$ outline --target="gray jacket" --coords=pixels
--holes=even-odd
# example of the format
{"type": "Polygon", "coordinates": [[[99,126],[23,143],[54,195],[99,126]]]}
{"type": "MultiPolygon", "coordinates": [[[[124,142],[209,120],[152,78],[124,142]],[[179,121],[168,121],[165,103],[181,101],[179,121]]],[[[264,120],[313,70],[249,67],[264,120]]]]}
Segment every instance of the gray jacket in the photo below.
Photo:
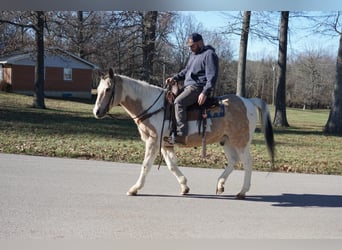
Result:
{"type": "Polygon", "coordinates": [[[203,87],[202,93],[209,96],[211,92],[215,86],[218,74],[218,57],[215,52],[215,49],[211,46],[207,44],[201,51],[196,54],[192,53],[189,58],[186,67],[172,78],[177,81],[184,80],[184,87],[191,85],[195,85],[203,87]]]}

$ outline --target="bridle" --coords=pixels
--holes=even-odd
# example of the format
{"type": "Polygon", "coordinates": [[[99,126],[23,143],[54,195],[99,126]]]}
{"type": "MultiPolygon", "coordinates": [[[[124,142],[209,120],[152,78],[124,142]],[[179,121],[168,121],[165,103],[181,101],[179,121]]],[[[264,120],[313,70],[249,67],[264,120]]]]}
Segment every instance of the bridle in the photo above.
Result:
{"type": "Polygon", "coordinates": [[[148,113],[152,108],[158,101],[165,92],[163,89],[158,96],[150,106],[145,110],[144,110],[139,114],[134,117],[126,118],[120,118],[116,117],[113,115],[108,113],[110,108],[110,105],[114,102],[115,88],[116,83],[114,77],[112,80],[113,82],[111,90],[111,95],[110,100],[105,108],[105,110],[107,114],[106,115],[113,119],[122,120],[128,120],[132,119],[133,120],[138,119],[137,122],[138,124],[154,115],[165,109],[164,105],[158,109],[150,113],[148,113]]]}

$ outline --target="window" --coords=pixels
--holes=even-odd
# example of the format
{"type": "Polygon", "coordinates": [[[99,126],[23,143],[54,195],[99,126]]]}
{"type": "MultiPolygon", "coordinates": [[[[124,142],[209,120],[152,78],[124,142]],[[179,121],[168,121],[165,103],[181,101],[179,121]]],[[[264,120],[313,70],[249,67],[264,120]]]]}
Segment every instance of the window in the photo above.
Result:
{"type": "Polygon", "coordinates": [[[70,68],[64,68],[63,79],[66,80],[72,80],[72,69],[70,68]]]}

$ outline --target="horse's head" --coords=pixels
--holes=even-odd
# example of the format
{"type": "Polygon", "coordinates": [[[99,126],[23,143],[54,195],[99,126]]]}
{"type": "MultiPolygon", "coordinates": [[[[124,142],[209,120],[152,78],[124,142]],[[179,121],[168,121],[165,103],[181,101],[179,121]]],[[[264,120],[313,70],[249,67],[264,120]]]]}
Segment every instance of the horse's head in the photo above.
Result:
{"type": "Polygon", "coordinates": [[[115,82],[114,73],[112,69],[109,69],[109,71],[107,75],[103,77],[101,75],[101,77],[97,90],[97,97],[95,105],[93,111],[94,116],[98,119],[103,118],[115,104],[114,100],[115,98],[115,82]]]}

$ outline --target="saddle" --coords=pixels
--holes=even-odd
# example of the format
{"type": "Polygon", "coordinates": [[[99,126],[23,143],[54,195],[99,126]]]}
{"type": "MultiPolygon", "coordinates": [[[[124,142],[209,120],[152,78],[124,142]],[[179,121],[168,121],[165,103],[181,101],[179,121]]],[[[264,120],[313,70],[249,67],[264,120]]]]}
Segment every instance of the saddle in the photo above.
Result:
{"type": "MultiPolygon", "coordinates": [[[[202,118],[201,114],[205,113],[204,112],[208,113],[208,117],[211,118],[219,117],[223,116],[222,112],[224,112],[224,109],[222,109],[222,105],[220,103],[220,99],[217,97],[211,97],[209,96],[206,100],[204,104],[200,106],[196,103],[192,105],[187,108],[187,117],[188,121],[199,120],[203,119],[202,118]]],[[[166,99],[168,105],[172,108],[174,107],[174,101],[175,99],[180,93],[181,88],[178,82],[173,82],[175,83],[168,84],[167,88],[166,99]]],[[[173,116],[174,118],[174,109],[169,115],[173,116]]]]}
{"type": "MultiPolygon", "coordinates": [[[[206,151],[206,134],[207,118],[213,118],[220,117],[224,116],[224,105],[220,104],[220,99],[217,97],[208,97],[203,105],[200,106],[196,103],[192,105],[187,108],[187,121],[197,121],[198,127],[198,134],[202,134],[202,148],[203,150],[202,155],[205,159],[206,151]]],[[[177,81],[167,85],[166,100],[166,115],[171,121],[171,130],[170,134],[176,135],[177,128],[176,123],[174,104],[175,98],[179,95],[181,91],[181,87],[177,81]]]]}

